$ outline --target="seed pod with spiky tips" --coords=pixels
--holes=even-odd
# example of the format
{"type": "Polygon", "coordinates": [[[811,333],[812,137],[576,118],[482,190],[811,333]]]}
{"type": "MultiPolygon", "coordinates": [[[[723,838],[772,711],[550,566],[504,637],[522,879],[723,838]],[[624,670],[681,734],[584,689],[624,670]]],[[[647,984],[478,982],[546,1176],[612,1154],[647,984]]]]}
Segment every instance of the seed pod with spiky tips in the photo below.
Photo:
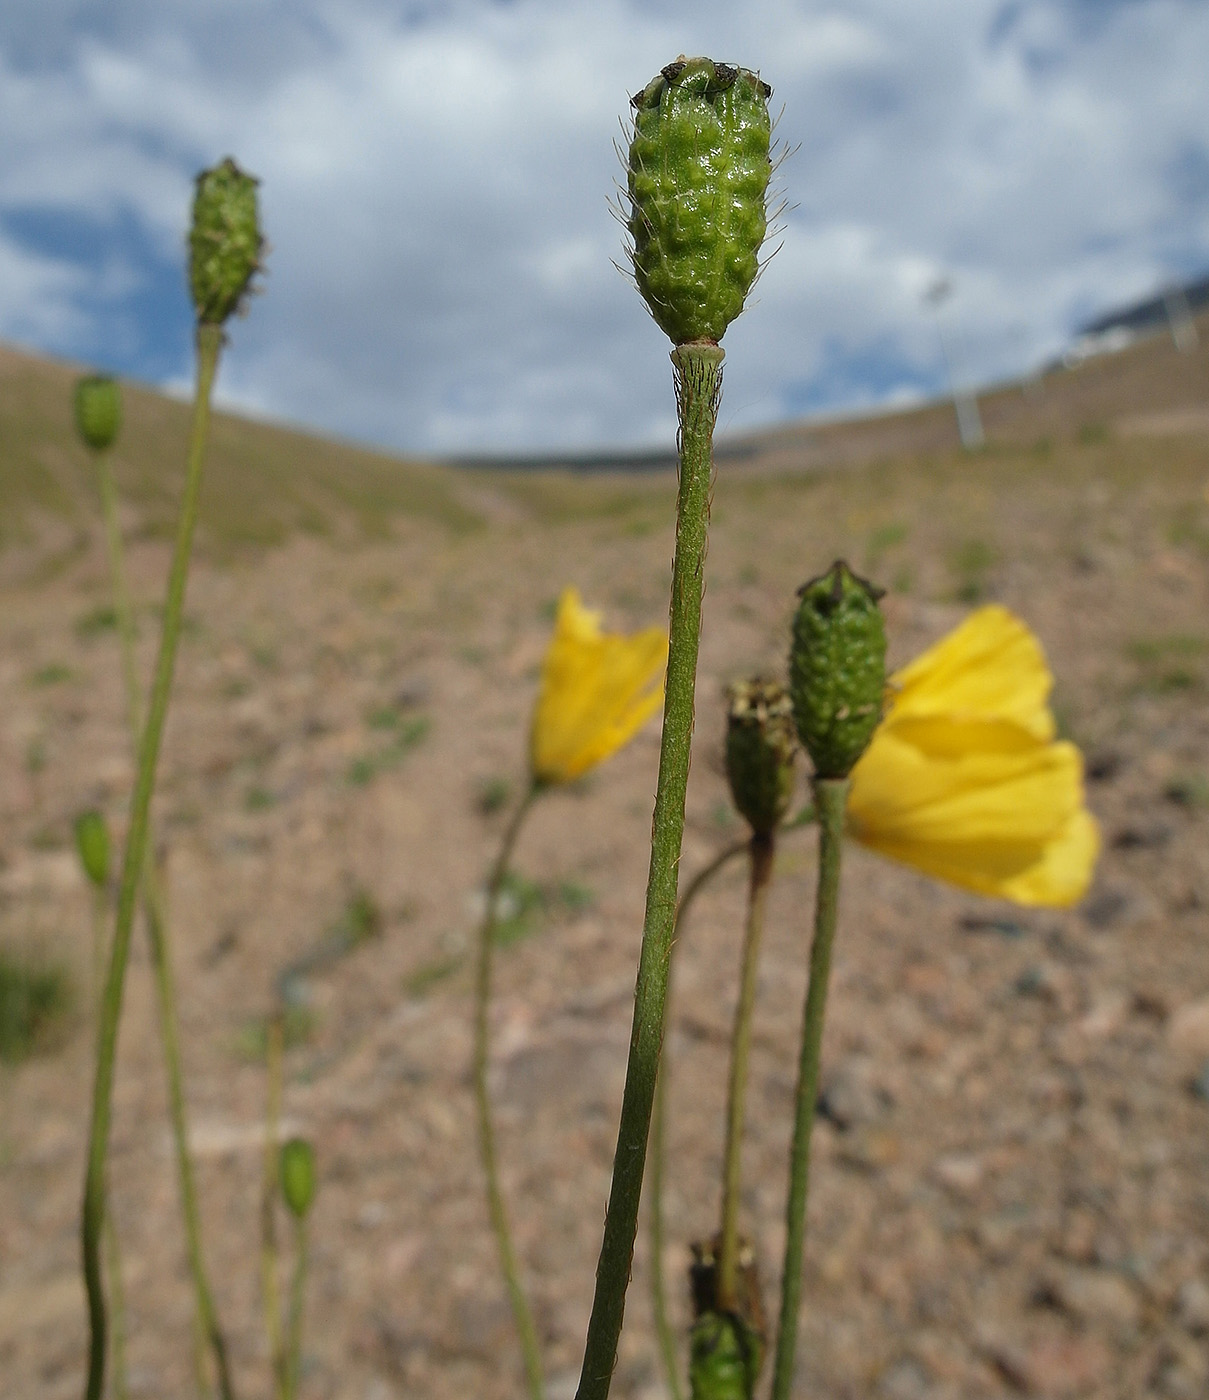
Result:
{"type": "Polygon", "coordinates": [[[283,1196],[291,1213],[300,1220],[305,1217],[313,1201],[317,1186],[314,1149],[309,1142],[301,1138],[291,1138],[282,1145],[280,1155],[280,1176],[283,1196]]]}
{"type": "Polygon", "coordinates": [[[103,452],[111,448],[116,439],[121,426],[122,406],[119,386],[112,377],[101,375],[91,375],[80,378],[76,383],[74,397],[74,415],[77,432],[86,445],[95,452],[103,452]]]}
{"type": "Polygon", "coordinates": [[[78,855],[87,878],[98,889],[103,888],[108,878],[110,861],[110,848],[107,826],[103,814],[96,810],[88,810],[79,815],[74,824],[74,833],[78,855]]]}
{"type": "Polygon", "coordinates": [[[878,601],[883,592],[853,573],[843,561],[837,561],[828,572],[799,589],[800,604],[795,618],[790,659],[790,690],[799,739],[810,755],[818,778],[846,778],[867,746],[881,717],[885,680],[885,636],[878,601]]]}
{"type": "Polygon", "coordinates": [[[190,248],[190,288],[199,324],[221,325],[240,308],[255,273],[260,269],[264,241],[259,227],[256,190],[260,181],[242,171],[230,157],[197,177],[189,244],[190,248]]]}
{"type": "Polygon", "coordinates": [[[756,678],[731,684],[728,694],[728,720],[726,744],[726,770],[734,802],[756,835],[767,835],[779,825],[793,796],[797,744],[789,693],[779,682],[756,678]]]}
{"type": "Polygon", "coordinates": [[[759,269],[758,255],[767,230],[766,198],[771,173],[768,101],[772,89],[753,72],[703,58],[681,59],[667,66],[633,99],[634,129],[628,157],[629,229],[633,239],[632,262],[637,285],[657,323],[676,345],[698,340],[719,341],[730,322],[738,316],[759,269]]]}

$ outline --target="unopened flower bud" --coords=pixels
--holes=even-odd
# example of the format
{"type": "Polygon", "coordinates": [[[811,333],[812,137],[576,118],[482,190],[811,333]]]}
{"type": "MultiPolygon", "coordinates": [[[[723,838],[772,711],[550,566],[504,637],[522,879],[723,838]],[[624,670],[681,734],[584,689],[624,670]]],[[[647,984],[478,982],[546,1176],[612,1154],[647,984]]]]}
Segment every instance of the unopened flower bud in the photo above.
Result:
{"type": "Polygon", "coordinates": [[[813,761],[817,778],[846,778],[868,744],[881,717],[885,680],[885,635],[878,603],[882,591],[857,576],[840,560],[827,573],[803,586],[794,623],[790,665],[790,689],[799,739],[813,761]]]}
{"type": "Polygon", "coordinates": [[[77,816],[74,826],[74,834],[77,850],[83,870],[91,883],[99,889],[104,887],[108,879],[110,862],[110,848],[107,826],[103,816],[98,810],[89,810],[77,816]]]}
{"type": "Polygon", "coordinates": [[[757,678],[735,683],[730,687],[726,744],[726,769],[734,804],[758,836],[768,834],[777,827],[787,811],[793,793],[797,744],[789,693],[779,682],[757,678]]]}
{"type": "Polygon", "coordinates": [[[628,158],[629,230],[633,239],[632,262],[637,285],[657,323],[676,345],[698,340],[719,341],[729,323],[739,315],[759,268],[758,254],[767,230],[766,196],[771,173],[768,101],[772,89],[753,72],[701,58],[681,59],[667,66],[633,100],[634,130],[628,158]]]}
{"type": "Polygon", "coordinates": [[[748,1242],[741,1239],[736,1282],[737,1296],[730,1307],[723,1307],[718,1296],[717,1248],[720,1241],[716,1238],[692,1243],[693,1262],[689,1270],[694,1319],[690,1340],[690,1387],[692,1400],[751,1400],[761,1370],[765,1351],[767,1330],[754,1251],[748,1242]]]}
{"type": "Polygon", "coordinates": [[[242,171],[230,157],[197,177],[189,244],[190,248],[190,288],[199,324],[221,325],[239,309],[255,273],[259,270],[264,240],[259,227],[256,190],[260,181],[242,171]]]}
{"type": "Polygon", "coordinates": [[[305,1217],[313,1201],[317,1186],[314,1150],[309,1142],[301,1138],[292,1138],[282,1145],[280,1155],[280,1176],[283,1195],[290,1211],[299,1221],[305,1217]]]}
{"type": "Polygon", "coordinates": [[[74,415],[77,432],[86,445],[94,451],[101,452],[108,450],[116,440],[121,424],[122,410],[120,388],[112,377],[101,375],[81,377],[76,383],[74,397],[74,415]]]}

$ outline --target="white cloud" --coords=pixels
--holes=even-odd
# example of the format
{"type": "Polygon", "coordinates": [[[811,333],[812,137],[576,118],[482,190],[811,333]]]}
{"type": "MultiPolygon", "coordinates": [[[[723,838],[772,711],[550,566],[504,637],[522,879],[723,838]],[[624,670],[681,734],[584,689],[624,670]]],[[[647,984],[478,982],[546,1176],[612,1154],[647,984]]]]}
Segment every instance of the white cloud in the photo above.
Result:
{"type": "MultiPolygon", "coordinates": [[[[399,9],[383,0],[293,2],[11,0],[0,25],[0,333],[66,352],[105,345],[104,317],[122,313],[121,285],[138,285],[137,258],[179,259],[193,171],[230,151],[262,178],[264,222],[273,247],[265,293],[234,331],[222,385],[227,402],[419,451],[506,450],[667,440],[670,420],[666,346],[613,266],[621,239],[605,205],[619,171],[611,148],[628,95],[680,49],[759,64],[785,108],[778,135],[799,149],[780,172],[790,209],[783,240],[748,312],[729,331],[725,422],[735,427],[774,420],[797,408],[901,399],[941,379],[935,329],[920,309],[921,291],[943,271],[956,288],[945,314],[962,379],[1017,373],[1060,344],[1077,318],[1209,261],[1209,91],[1203,81],[1209,8],[1190,0],[918,0],[823,0],[637,4],[637,0],[469,0],[399,9]],[[109,290],[98,292],[84,251],[50,246],[36,219],[49,214],[105,232],[109,290]]],[[[180,343],[177,379],[184,371],[185,335],[165,314],[159,348],[180,343]]]]}

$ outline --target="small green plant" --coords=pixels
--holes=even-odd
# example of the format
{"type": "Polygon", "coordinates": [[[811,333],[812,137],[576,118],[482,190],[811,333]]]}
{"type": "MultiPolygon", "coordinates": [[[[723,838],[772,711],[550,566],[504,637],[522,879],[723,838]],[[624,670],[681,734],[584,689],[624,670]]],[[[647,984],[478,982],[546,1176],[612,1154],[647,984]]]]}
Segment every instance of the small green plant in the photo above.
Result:
{"type": "Polygon", "coordinates": [[[277,805],[277,798],[273,792],[268,789],[258,785],[251,785],[245,793],[244,800],[245,811],[254,812],[259,812],[271,809],[277,805]]]}
{"type": "Polygon", "coordinates": [[[0,949],[0,1061],[15,1064],[59,1046],[73,1005],[72,983],[64,965],[45,956],[36,956],[0,949]]]}
{"type": "Polygon", "coordinates": [[[997,552],[991,545],[981,539],[971,538],[950,550],[948,557],[948,567],[954,579],[953,597],[955,601],[971,604],[984,600],[987,592],[988,574],[997,561],[997,552]]]}
{"type": "Polygon", "coordinates": [[[1209,808],[1209,777],[1200,773],[1190,773],[1179,775],[1171,779],[1164,788],[1164,795],[1166,799],[1180,806],[1191,809],[1209,808]]]}
{"type": "Polygon", "coordinates": [[[508,947],[530,936],[537,931],[549,904],[547,895],[541,885],[520,875],[514,871],[508,871],[501,881],[496,899],[495,923],[493,940],[496,947],[508,947]]]}
{"type": "Polygon", "coordinates": [[[346,772],[346,779],[351,786],[364,786],[383,772],[392,769],[402,762],[408,753],[422,742],[431,728],[431,720],[425,715],[403,716],[396,710],[374,710],[369,722],[371,728],[388,731],[392,736],[387,744],[370,753],[359,756],[350,763],[346,772]]]}
{"type": "Polygon", "coordinates": [[[887,553],[893,548],[905,542],[909,533],[908,527],[902,522],[892,521],[876,527],[869,532],[866,543],[864,567],[869,572],[877,570],[887,553]]]}
{"type": "Polygon", "coordinates": [[[86,640],[116,630],[118,625],[117,610],[111,605],[101,605],[84,614],[76,621],[74,630],[79,638],[86,640]]]}
{"type": "Polygon", "coordinates": [[[404,994],[414,999],[419,999],[434,987],[453,976],[464,964],[465,959],[459,956],[447,955],[426,962],[405,977],[402,983],[404,994]]]}
{"type": "Polygon", "coordinates": [[[48,687],[60,684],[73,679],[74,671],[67,665],[57,662],[45,664],[30,675],[30,684],[35,687],[48,687]]]}
{"type": "MultiPolygon", "coordinates": [[[[313,1040],[320,1023],[318,1014],[309,1006],[300,1002],[288,1002],[279,1015],[283,1048],[289,1050],[309,1045],[313,1040]]],[[[235,1037],[232,1048],[241,1059],[256,1063],[264,1062],[268,1053],[273,1016],[263,1016],[250,1019],[242,1026],[235,1037]]]]}
{"type": "Polygon", "coordinates": [[[512,794],[513,786],[511,781],[506,777],[498,775],[484,780],[479,787],[476,804],[478,810],[483,817],[493,815],[507,806],[512,794]]]}
{"type": "Polygon", "coordinates": [[[1204,681],[1204,665],[1196,663],[1209,649],[1209,639],[1197,634],[1169,634],[1135,639],[1125,645],[1125,655],[1138,669],[1137,687],[1142,691],[1157,695],[1165,695],[1198,688],[1204,681]]]}
{"type": "Polygon", "coordinates": [[[1204,509],[1199,502],[1194,501],[1184,506],[1170,522],[1166,531],[1166,538],[1169,544],[1178,547],[1190,547],[1203,555],[1209,555],[1209,522],[1206,521],[1204,509]]]}

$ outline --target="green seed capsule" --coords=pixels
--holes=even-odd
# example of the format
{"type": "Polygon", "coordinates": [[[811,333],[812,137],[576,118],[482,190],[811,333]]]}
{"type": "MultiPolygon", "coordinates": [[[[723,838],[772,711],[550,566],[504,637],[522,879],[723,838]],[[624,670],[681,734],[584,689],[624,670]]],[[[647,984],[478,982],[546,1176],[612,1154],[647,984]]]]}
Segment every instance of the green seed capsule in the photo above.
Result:
{"type": "Polygon", "coordinates": [[[292,1138],[282,1145],[280,1155],[280,1176],[283,1195],[290,1211],[299,1221],[305,1217],[313,1201],[317,1185],[314,1150],[309,1142],[300,1138],[292,1138]]]}
{"type": "Polygon", "coordinates": [[[96,375],[81,377],[76,383],[74,397],[74,415],[77,432],[87,446],[97,452],[105,451],[113,445],[120,429],[122,412],[120,389],[116,381],[109,376],[96,375]]]}
{"type": "Polygon", "coordinates": [[[190,241],[190,286],[199,324],[222,325],[241,305],[253,276],[259,270],[264,241],[259,228],[256,192],[259,180],[243,172],[231,158],[197,176],[190,241]]]}
{"type": "Polygon", "coordinates": [[[107,826],[103,816],[98,810],[89,810],[79,815],[74,824],[74,833],[77,850],[83,870],[91,883],[97,888],[103,888],[108,878],[110,863],[110,847],[107,826]]]}
{"type": "Polygon", "coordinates": [[[877,602],[882,593],[839,561],[825,574],[803,586],[794,623],[790,665],[790,689],[799,739],[813,761],[818,778],[846,778],[870,741],[881,715],[885,683],[885,634],[877,602]]]}
{"type": "Polygon", "coordinates": [[[780,824],[793,796],[797,743],[789,694],[779,682],[757,678],[736,683],[730,687],[726,747],[726,770],[735,805],[758,836],[770,833],[780,824]]]}
{"type": "Polygon", "coordinates": [[[766,196],[771,173],[768,101],[772,89],[754,73],[700,57],[669,64],[632,102],[636,112],[628,162],[629,230],[633,238],[632,261],[637,285],[657,323],[676,345],[695,340],[719,341],[729,323],[739,315],[759,268],[758,254],[767,230],[766,196]]]}

